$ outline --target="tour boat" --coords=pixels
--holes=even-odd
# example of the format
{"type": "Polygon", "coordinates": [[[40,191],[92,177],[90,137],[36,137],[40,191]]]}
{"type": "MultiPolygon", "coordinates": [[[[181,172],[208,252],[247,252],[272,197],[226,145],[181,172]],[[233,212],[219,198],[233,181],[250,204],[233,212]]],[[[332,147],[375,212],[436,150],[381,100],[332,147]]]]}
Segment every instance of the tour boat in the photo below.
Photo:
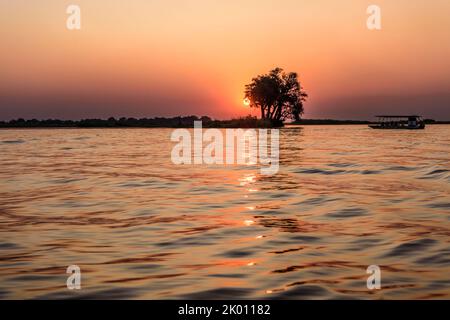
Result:
{"type": "Polygon", "coordinates": [[[401,129],[416,130],[425,128],[425,123],[422,117],[417,115],[403,116],[382,115],[380,116],[375,116],[378,118],[378,122],[375,124],[370,124],[369,127],[376,129],[401,129]]]}

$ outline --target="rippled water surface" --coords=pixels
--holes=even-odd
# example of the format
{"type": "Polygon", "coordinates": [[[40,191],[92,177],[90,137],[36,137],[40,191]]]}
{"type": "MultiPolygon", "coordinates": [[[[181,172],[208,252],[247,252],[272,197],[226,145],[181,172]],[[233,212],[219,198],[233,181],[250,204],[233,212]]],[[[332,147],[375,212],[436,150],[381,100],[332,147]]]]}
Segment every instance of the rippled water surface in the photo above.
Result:
{"type": "Polygon", "coordinates": [[[281,129],[281,164],[279,174],[272,176],[261,176],[259,168],[250,166],[176,166],[171,163],[170,129],[85,129],[0,130],[0,298],[131,298],[140,299],[207,298],[325,299],[330,298],[395,299],[403,298],[440,299],[450,297],[450,126],[434,125],[423,131],[373,130],[363,126],[312,126],[281,129]],[[66,290],[66,268],[70,265],[79,265],[82,273],[82,289],[77,291],[66,290]],[[369,291],[366,286],[368,265],[380,265],[382,272],[382,291],[369,291]]]}

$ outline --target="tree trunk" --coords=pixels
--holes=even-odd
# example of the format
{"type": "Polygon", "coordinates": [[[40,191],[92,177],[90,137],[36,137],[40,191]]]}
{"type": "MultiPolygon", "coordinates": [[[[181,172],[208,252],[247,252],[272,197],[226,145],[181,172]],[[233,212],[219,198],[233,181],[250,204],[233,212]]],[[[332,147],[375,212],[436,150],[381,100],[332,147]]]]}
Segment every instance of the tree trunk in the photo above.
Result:
{"type": "Polygon", "coordinates": [[[281,111],[279,106],[275,105],[273,107],[272,117],[271,115],[271,120],[279,120],[281,117],[281,111]]]}
{"type": "Polygon", "coordinates": [[[261,117],[262,119],[266,119],[265,116],[264,106],[261,106],[261,117]]]}
{"type": "Polygon", "coordinates": [[[274,116],[275,109],[272,110],[271,108],[273,107],[269,106],[268,105],[267,119],[268,119],[272,120],[273,118],[273,114],[274,116]]]}

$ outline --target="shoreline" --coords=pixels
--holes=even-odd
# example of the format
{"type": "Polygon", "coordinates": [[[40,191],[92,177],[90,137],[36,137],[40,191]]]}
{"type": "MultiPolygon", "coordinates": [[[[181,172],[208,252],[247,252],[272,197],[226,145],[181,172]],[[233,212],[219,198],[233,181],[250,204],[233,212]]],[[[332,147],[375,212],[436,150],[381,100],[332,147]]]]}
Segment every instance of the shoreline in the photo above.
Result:
{"type": "MultiPolygon", "coordinates": [[[[145,128],[194,128],[194,121],[202,121],[202,128],[240,128],[244,129],[255,128],[279,128],[287,126],[309,126],[318,125],[322,126],[341,125],[369,125],[377,122],[361,120],[310,119],[303,119],[297,122],[287,122],[280,125],[267,120],[258,119],[255,117],[249,117],[226,120],[214,120],[208,117],[186,116],[188,117],[160,118],[144,118],[140,119],[130,118],[121,118],[117,120],[115,118],[103,119],[61,120],[56,119],[38,120],[35,119],[29,120],[20,119],[7,121],[0,121],[0,129],[86,129],[90,128],[95,129],[101,129],[112,128],[116,129],[145,128]]],[[[425,125],[441,125],[450,124],[450,121],[439,121],[429,119],[425,120],[425,125]]]]}

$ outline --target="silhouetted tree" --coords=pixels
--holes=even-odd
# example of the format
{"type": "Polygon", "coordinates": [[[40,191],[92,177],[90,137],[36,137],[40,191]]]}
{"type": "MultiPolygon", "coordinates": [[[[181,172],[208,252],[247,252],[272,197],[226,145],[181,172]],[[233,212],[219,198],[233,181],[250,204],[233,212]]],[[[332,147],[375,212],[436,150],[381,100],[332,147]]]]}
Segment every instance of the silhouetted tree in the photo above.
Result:
{"type": "Polygon", "coordinates": [[[275,68],[267,74],[257,76],[256,78],[253,78],[251,83],[245,86],[245,99],[250,100],[250,107],[258,108],[261,112],[261,118],[278,122],[290,118],[299,121],[304,111],[302,102],[306,101],[307,95],[303,90],[299,82],[297,72],[286,73],[280,68],[275,68]]]}

